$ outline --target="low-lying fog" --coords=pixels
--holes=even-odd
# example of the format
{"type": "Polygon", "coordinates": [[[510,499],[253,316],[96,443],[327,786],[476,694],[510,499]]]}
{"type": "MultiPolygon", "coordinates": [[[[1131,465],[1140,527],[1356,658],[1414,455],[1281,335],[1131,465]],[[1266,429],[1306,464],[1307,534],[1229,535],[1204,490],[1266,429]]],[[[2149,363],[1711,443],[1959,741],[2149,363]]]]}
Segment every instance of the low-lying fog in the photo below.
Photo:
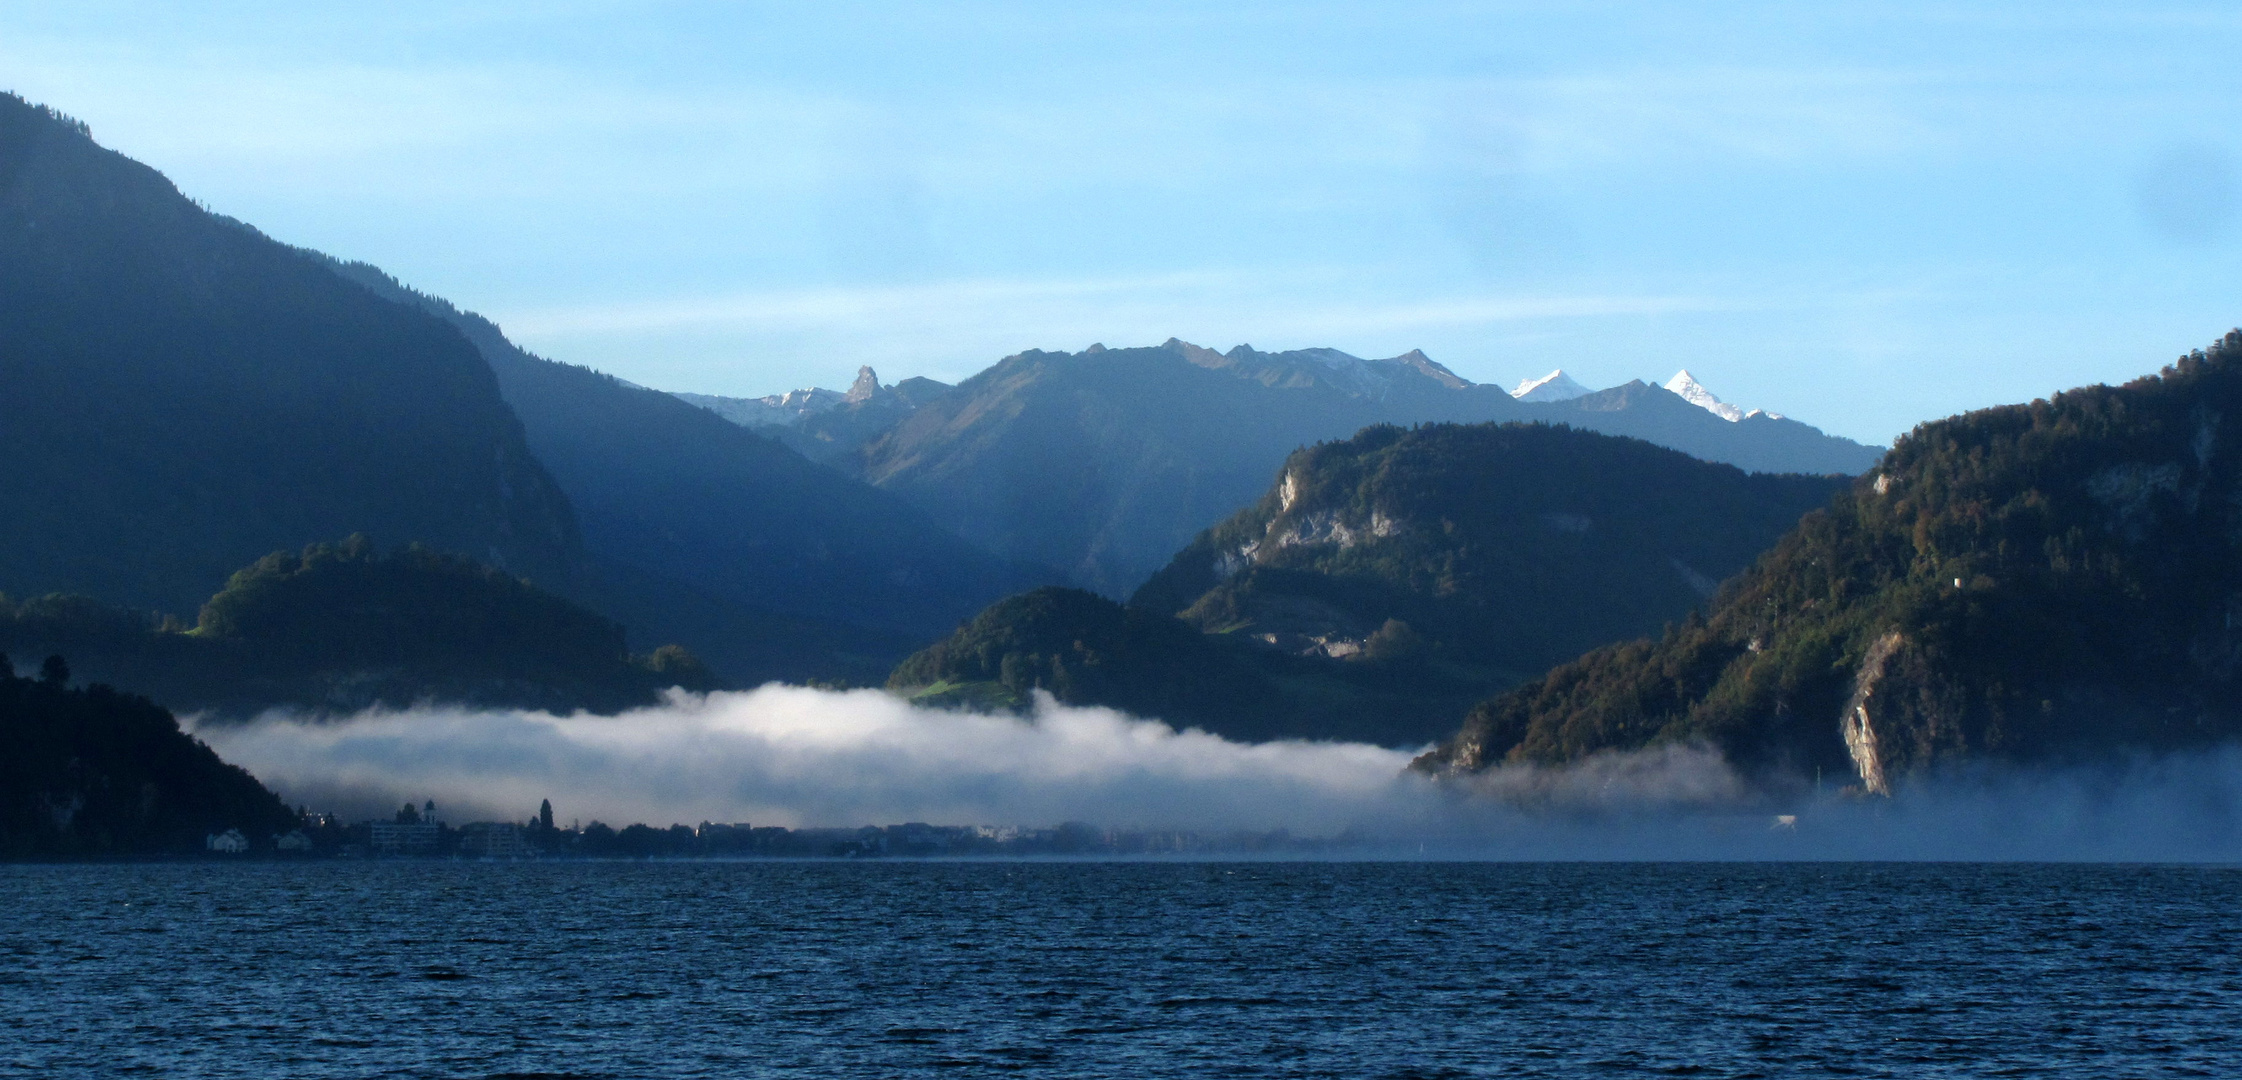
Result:
{"type": "Polygon", "coordinates": [[[2143,758],[2092,771],[1975,770],[1908,787],[1889,800],[1825,794],[1782,805],[1754,795],[1712,750],[1679,746],[1603,757],[1562,769],[1502,768],[1466,784],[1437,784],[1405,769],[1413,753],[1349,742],[1242,744],[1106,710],[1060,706],[1046,698],[1031,717],[925,710],[875,690],[838,692],[774,685],[747,692],[687,695],[615,718],[427,708],[311,725],[275,715],[248,725],[202,724],[195,734],[296,803],[370,818],[407,801],[435,800],[447,821],[527,819],[549,797],[562,821],[842,826],[911,822],[1043,826],[1074,820],[1112,827],[1216,832],[1288,830],[1297,837],[1353,837],[1362,855],[1552,858],[1820,858],[2231,859],[2242,855],[2242,750],[2143,758]]]}

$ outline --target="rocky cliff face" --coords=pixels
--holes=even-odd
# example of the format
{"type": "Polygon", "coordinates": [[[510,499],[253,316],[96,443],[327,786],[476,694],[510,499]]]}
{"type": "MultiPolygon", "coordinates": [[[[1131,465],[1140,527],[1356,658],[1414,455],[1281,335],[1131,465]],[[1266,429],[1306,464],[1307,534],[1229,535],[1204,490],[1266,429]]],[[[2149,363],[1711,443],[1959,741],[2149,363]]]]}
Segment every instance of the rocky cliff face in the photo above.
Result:
{"type": "Polygon", "coordinates": [[[1711,614],[1650,640],[1597,650],[1475,710],[1462,730],[1421,764],[1430,769],[1473,770],[1504,760],[1555,761],[1667,740],[1707,740],[1768,777],[1821,769],[1879,793],[1946,762],[1976,758],[2030,759],[2099,757],[2127,747],[2178,748],[2242,736],[2242,386],[2242,335],[2235,335],[2125,387],[2097,386],[1923,425],[1898,442],[1879,470],[1806,519],[1749,572],[1725,586],[1711,614]]]}

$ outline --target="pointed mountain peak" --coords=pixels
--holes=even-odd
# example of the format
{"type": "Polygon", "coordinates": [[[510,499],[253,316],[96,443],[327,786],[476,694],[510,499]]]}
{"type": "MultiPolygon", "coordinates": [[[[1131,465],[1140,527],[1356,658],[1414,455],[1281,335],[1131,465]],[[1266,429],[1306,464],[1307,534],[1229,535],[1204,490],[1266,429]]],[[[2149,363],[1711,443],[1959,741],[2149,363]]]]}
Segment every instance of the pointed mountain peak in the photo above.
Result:
{"type": "Polygon", "coordinates": [[[1570,377],[1560,368],[1538,379],[1524,380],[1510,392],[1513,398],[1524,401],[1549,402],[1568,400],[1590,394],[1591,390],[1570,377]]]}
{"type": "Polygon", "coordinates": [[[852,403],[868,400],[880,391],[881,387],[876,373],[871,366],[861,366],[854,382],[844,397],[845,401],[852,403]]]}
{"type": "Polygon", "coordinates": [[[1162,347],[1181,354],[1187,361],[1201,367],[1210,368],[1219,368],[1229,365],[1230,359],[1220,352],[1173,337],[1164,342],[1162,347]]]}
{"type": "Polygon", "coordinates": [[[1437,362],[1432,360],[1419,349],[1413,349],[1386,362],[1410,368],[1451,389],[1460,389],[1474,385],[1468,380],[1464,379],[1437,362]]]}
{"type": "Polygon", "coordinates": [[[1723,402],[1694,378],[1685,368],[1664,384],[1664,388],[1687,401],[1731,422],[1739,422],[1748,414],[1737,406],[1723,402]]]}

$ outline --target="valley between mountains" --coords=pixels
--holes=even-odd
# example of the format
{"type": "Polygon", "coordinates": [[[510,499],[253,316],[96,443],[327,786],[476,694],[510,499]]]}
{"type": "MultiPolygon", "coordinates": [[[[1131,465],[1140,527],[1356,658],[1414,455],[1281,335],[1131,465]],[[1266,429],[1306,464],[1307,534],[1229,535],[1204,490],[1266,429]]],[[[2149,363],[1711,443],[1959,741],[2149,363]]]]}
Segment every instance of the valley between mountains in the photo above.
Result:
{"type": "Polygon", "coordinates": [[[238,723],[279,709],[307,724],[429,704],[613,715],[681,693],[790,684],[876,688],[931,709],[1032,712],[1039,700],[1115,709],[1245,742],[1334,739],[1424,752],[1414,768],[1443,779],[1671,744],[1710,747],[1768,792],[1828,774],[1870,795],[1957,760],[2082,760],[2140,749],[2209,746],[2242,733],[2242,337],[2232,335],[2122,387],[2099,386],[1923,424],[1886,450],[1722,400],[1690,373],[1593,390],[1559,371],[1506,388],[1467,381],[1421,352],[1370,360],[1327,348],[1217,350],[1188,342],[1019,352],[954,385],[860,370],[851,385],[742,398],[649,388],[522,350],[496,324],[357,261],[293,247],[194,204],[156,170],[100,146],[83,124],[16,97],[0,97],[0,584],[0,735],[18,747],[0,816],[13,853],[161,850],[221,819],[276,829],[286,807],[181,731],[172,713],[238,723]]]}

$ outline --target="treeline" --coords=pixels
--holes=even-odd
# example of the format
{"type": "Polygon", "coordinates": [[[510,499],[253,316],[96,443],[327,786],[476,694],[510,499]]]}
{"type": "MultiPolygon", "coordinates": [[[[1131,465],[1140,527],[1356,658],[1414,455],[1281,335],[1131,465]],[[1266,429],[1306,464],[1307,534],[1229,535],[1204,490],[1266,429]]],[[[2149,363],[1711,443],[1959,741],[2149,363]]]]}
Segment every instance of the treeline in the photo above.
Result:
{"type": "Polygon", "coordinates": [[[0,763],[0,858],[85,858],[181,854],[205,850],[209,835],[230,830],[265,838],[293,829],[298,817],[245,770],[222,762],[206,745],[184,733],[171,713],[146,699],[102,685],[73,688],[68,664],[59,657],[48,657],[36,677],[17,677],[5,656],[0,656],[0,763]]]}
{"type": "MultiPolygon", "coordinates": [[[[1192,831],[1112,829],[1075,821],[1048,828],[931,825],[919,823],[853,828],[804,828],[705,823],[695,827],[675,823],[665,829],[638,823],[618,829],[597,821],[579,827],[559,827],[536,818],[521,827],[505,822],[503,828],[519,828],[520,847],[495,856],[477,841],[493,823],[455,827],[433,825],[424,848],[386,853],[377,846],[373,822],[345,824],[331,817],[305,817],[299,830],[306,842],[278,854],[354,858],[400,855],[429,858],[672,859],[938,857],[1004,857],[1229,853],[1310,853],[1341,848],[1353,842],[1351,838],[1298,838],[1284,830],[1206,834],[1192,831]]],[[[401,822],[415,813],[409,805],[397,818],[401,822]]]]}
{"type": "Polygon", "coordinates": [[[69,657],[82,676],[154,697],[177,709],[239,717],[281,706],[312,713],[346,714],[377,706],[402,707],[433,699],[483,706],[612,712],[654,702],[666,686],[714,689],[714,677],[689,653],[673,645],[633,657],[620,625],[511,575],[463,557],[411,545],[385,554],[361,535],[341,542],[268,555],[238,572],[203,606],[195,623],[110,606],[82,596],[57,595],[12,601],[0,596],[0,647],[25,655],[56,653],[69,657]]]}

